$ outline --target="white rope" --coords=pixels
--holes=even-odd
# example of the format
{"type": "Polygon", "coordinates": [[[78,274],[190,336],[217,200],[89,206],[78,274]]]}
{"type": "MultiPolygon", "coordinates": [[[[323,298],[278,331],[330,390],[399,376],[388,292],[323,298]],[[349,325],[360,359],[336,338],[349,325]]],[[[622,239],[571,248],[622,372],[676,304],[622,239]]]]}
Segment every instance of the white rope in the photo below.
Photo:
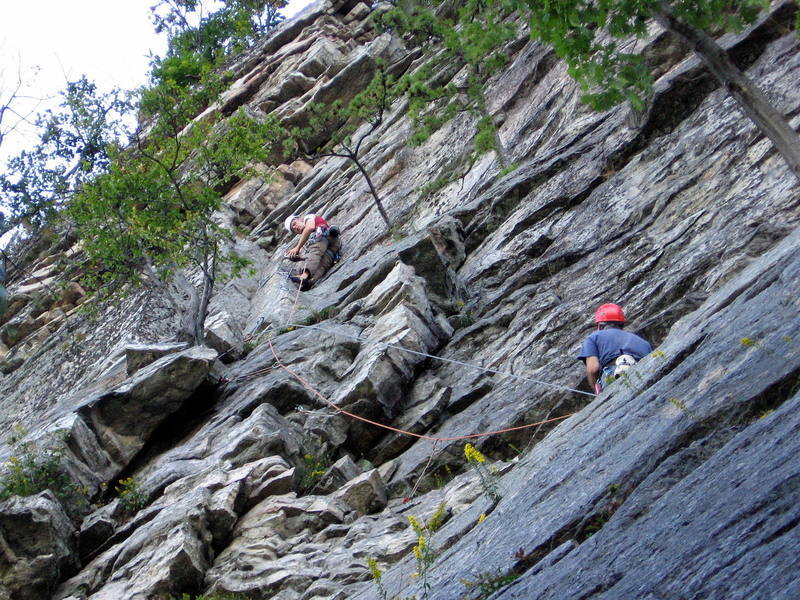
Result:
{"type": "Polygon", "coordinates": [[[522,381],[528,382],[592,397],[596,396],[595,394],[572,388],[562,385],[544,381],[500,370],[487,368],[471,363],[441,357],[422,352],[416,351],[396,345],[373,339],[361,337],[361,336],[331,331],[315,325],[304,325],[293,323],[287,325],[293,327],[318,330],[333,335],[382,345],[389,348],[423,357],[434,359],[440,361],[494,374],[512,378],[522,381]]]}

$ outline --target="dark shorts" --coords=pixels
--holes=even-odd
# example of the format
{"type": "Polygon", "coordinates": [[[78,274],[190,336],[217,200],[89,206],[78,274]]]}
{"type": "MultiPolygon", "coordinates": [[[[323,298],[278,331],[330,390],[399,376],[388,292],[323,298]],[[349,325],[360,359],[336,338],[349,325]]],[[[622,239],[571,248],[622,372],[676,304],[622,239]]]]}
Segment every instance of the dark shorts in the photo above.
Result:
{"type": "Polygon", "coordinates": [[[312,280],[319,280],[334,264],[334,256],[338,255],[341,245],[340,237],[333,238],[325,237],[316,240],[307,245],[306,256],[305,269],[309,271],[312,280]]]}

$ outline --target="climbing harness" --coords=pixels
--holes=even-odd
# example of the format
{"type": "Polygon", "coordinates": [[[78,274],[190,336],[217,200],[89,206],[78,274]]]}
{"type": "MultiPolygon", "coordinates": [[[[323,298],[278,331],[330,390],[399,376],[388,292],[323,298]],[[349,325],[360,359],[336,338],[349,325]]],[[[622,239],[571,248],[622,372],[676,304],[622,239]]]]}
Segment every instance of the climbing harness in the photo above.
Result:
{"type": "Polygon", "coordinates": [[[602,391],[605,382],[617,379],[625,374],[631,367],[637,363],[637,359],[633,356],[629,354],[622,354],[616,358],[614,362],[608,364],[601,369],[600,377],[596,385],[596,389],[599,385],[599,390],[602,391]]]}

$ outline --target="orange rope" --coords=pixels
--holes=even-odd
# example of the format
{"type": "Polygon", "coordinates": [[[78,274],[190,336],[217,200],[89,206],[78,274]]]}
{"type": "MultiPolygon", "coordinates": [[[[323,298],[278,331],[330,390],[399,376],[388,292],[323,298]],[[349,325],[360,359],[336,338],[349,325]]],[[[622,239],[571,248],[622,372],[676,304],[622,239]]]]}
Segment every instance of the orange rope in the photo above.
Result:
{"type": "Polygon", "coordinates": [[[573,413],[537,422],[493,431],[458,436],[440,437],[426,435],[407,431],[366,418],[347,411],[337,406],[333,403],[299,375],[284,365],[281,361],[275,350],[271,339],[267,339],[277,365],[300,382],[304,388],[319,398],[326,404],[338,412],[354,419],[388,430],[405,435],[437,442],[453,441],[476,438],[511,432],[565,419],[577,413],[573,413]]]}

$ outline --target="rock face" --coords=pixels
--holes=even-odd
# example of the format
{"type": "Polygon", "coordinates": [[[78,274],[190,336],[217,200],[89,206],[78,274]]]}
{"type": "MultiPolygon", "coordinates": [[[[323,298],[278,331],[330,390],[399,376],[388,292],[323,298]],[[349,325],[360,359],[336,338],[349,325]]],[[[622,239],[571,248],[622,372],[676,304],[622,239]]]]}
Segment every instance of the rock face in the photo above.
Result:
{"type": "MultiPolygon", "coordinates": [[[[88,497],[80,504],[45,493],[0,503],[0,599],[109,600],[231,594],[285,600],[416,598],[792,598],[800,595],[797,569],[800,429],[800,188],[778,155],[679,43],[656,31],[641,50],[660,64],[655,98],[643,115],[622,107],[596,114],[579,102],[580,90],[551,51],[523,38],[510,45],[511,62],[487,83],[486,97],[511,169],[503,169],[494,153],[470,159],[474,118],[462,114],[417,148],[406,144],[412,129],[399,100],[366,143],[363,157],[395,228],[387,232],[358,171],[339,157],[279,166],[271,184],[256,178],[233,185],[220,221],[251,232],[235,246],[256,272],[218,286],[206,325],[207,349],[175,345],[176,317],[161,299],[143,294],[98,309],[93,321],[77,310],[85,291],[59,280],[58,255],[80,251],[74,240],[25,259],[38,279],[9,279],[10,306],[0,330],[0,459],[18,455],[22,444],[53,448],[62,456],[60,467],[88,497]],[[575,358],[598,304],[622,303],[634,329],[658,349],[595,399],[575,358]],[[301,293],[285,279],[286,215],[318,211],[343,231],[342,261],[311,291],[301,293]],[[443,503],[443,523],[426,541],[438,554],[426,571],[412,551],[420,542],[408,516],[425,525],[443,503]],[[487,457],[480,471],[468,464],[463,451],[468,440],[487,457]],[[380,590],[367,563],[371,558],[382,572],[380,590]],[[501,497],[493,502],[484,489],[494,482],[501,497]],[[55,299],[42,284],[64,283],[55,299]]],[[[287,125],[303,123],[313,102],[350,98],[370,80],[380,58],[398,74],[421,67],[419,48],[372,29],[366,2],[320,3],[280,27],[229,67],[234,84],[201,118],[224,117],[239,107],[278,115],[287,125]]],[[[740,35],[720,39],[769,97],[800,128],[800,55],[791,3],[776,3],[766,19],[740,35]]]]}
{"type": "Polygon", "coordinates": [[[3,589],[0,593],[1,598],[35,599],[49,597],[57,581],[78,566],[75,540],[71,523],[55,496],[48,491],[38,495],[25,497],[14,496],[0,504],[0,581],[3,589]]]}

